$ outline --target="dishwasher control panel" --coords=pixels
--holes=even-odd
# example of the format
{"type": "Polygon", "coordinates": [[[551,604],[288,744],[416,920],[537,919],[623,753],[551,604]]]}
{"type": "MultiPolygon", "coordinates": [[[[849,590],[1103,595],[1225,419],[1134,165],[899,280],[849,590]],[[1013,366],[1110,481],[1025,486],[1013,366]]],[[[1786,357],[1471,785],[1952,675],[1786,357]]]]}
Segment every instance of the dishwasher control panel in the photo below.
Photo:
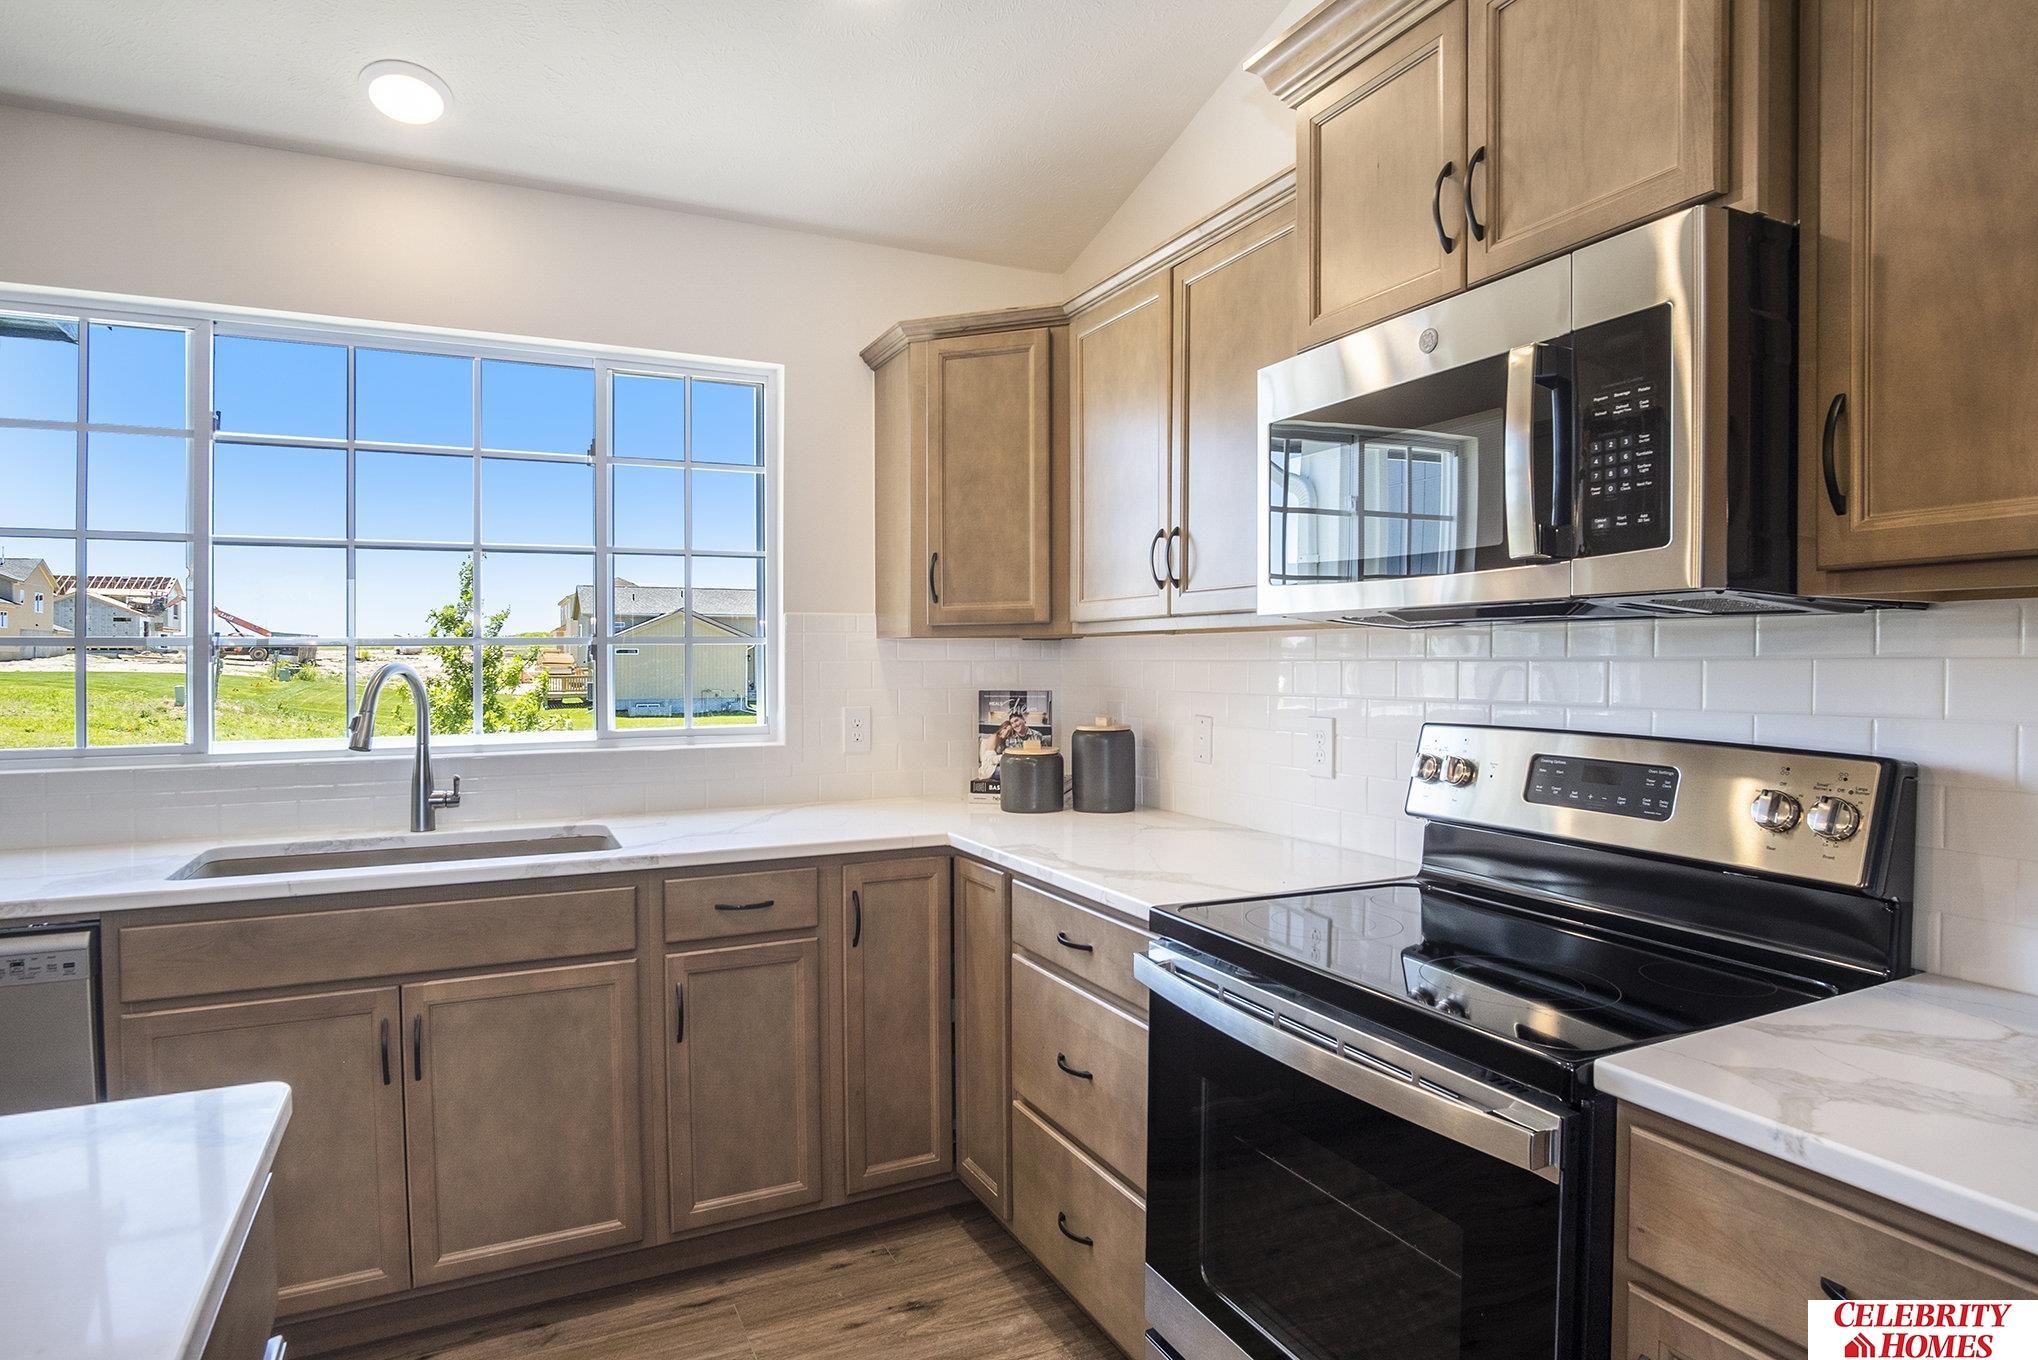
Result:
{"type": "Polygon", "coordinates": [[[89,935],[76,934],[32,935],[0,939],[0,986],[28,985],[37,983],[84,980],[90,976],[89,935]]]}

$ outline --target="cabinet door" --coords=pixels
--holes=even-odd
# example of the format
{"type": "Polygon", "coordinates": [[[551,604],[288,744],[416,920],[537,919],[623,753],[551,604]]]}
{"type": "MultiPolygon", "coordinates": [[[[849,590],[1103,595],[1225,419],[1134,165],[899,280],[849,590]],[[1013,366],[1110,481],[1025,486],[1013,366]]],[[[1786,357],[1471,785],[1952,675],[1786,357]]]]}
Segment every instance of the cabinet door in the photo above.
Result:
{"type": "Polygon", "coordinates": [[[643,1233],[636,963],[620,961],[411,984],[402,987],[413,1274],[419,1284],[436,1283],[639,1241],[643,1233]]]}
{"type": "Polygon", "coordinates": [[[1166,616],[1168,603],[1162,539],[1171,523],[1169,493],[1172,326],[1170,276],[1164,271],[1095,303],[1071,321],[1072,618],[1085,621],[1166,616]]]}
{"type": "Polygon", "coordinates": [[[2016,148],[2038,133],[2038,83],[2031,79],[2028,56],[2038,41],[2038,9],[2021,0],[1976,0],[1959,8],[1958,21],[1938,7],[1879,0],[1821,0],[1809,59],[1817,62],[1818,223],[1803,248],[1817,251],[1817,382],[1805,396],[1813,411],[1808,456],[1830,451],[1831,468],[1815,468],[1809,493],[1820,567],[1842,568],[2038,556],[2038,461],[2029,448],[2038,419],[2038,334],[2030,327],[2029,302],[2038,285],[2038,228],[2023,207],[2038,196],[2038,164],[2016,148]]]}
{"type": "Polygon", "coordinates": [[[1304,344],[1326,341],[1463,288],[1468,254],[1462,206],[1465,173],[1465,12],[1460,0],[1431,15],[1317,94],[1297,111],[1297,178],[1302,258],[1304,344]]]}
{"type": "Polygon", "coordinates": [[[1258,370],[1295,354],[1296,332],[1293,292],[1298,265],[1295,213],[1285,209],[1238,229],[1177,266],[1174,277],[1176,403],[1174,489],[1178,533],[1168,545],[1175,581],[1170,612],[1180,615],[1254,610],[1258,577],[1257,480],[1267,474],[1258,416],[1258,370]]]}
{"type": "Polygon", "coordinates": [[[276,1215],[277,1308],[284,1313],[304,1312],[402,1291],[410,1285],[409,1234],[405,1206],[404,1137],[396,988],[379,988],[130,1015],[120,1020],[125,1096],[151,1095],[262,1081],[285,1081],[292,1089],[292,1114],[274,1164],[270,1196],[276,1215]]]}
{"type": "Polygon", "coordinates": [[[1045,328],[1001,334],[951,337],[928,344],[926,507],[930,624],[1045,623],[1051,619],[1050,573],[1051,541],[1050,332],[1045,328]]]}
{"type": "Polygon", "coordinates": [[[1485,235],[1471,242],[1468,266],[1473,281],[1507,271],[1727,189],[1727,0],[1471,0],[1468,57],[1469,140],[1475,162],[1472,201],[1485,235]]]}
{"type": "Polygon", "coordinates": [[[1633,1353],[1640,1360],[1772,1360],[1767,1355],[1737,1341],[1718,1328],[1672,1306],[1644,1290],[1630,1284],[1626,1302],[1627,1343],[1621,1354],[1633,1353]]]}
{"type": "Polygon", "coordinates": [[[956,1057],[956,1156],[958,1176],[1000,1218],[1010,1218],[1009,1156],[1010,1152],[1009,988],[1010,984],[1010,879],[1006,873],[972,861],[955,861],[956,1057]]]}
{"type": "Polygon", "coordinates": [[[672,1221],[675,1232],[817,1202],[822,1199],[818,943],[813,938],[673,954],[667,958],[669,1171],[672,1221]]]}
{"type": "Polygon", "coordinates": [[[953,1167],[950,1004],[949,860],[942,857],[854,864],[844,868],[840,923],[844,943],[844,991],[846,1186],[851,1194],[945,1174],[953,1167]]]}

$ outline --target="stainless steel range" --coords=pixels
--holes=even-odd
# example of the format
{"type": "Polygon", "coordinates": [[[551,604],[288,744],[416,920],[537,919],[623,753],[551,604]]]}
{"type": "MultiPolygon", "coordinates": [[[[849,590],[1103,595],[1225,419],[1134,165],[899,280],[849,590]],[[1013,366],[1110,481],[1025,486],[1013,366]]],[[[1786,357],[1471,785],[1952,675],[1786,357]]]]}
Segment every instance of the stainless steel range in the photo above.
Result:
{"type": "Polygon", "coordinates": [[[1146,1303],[1151,1354],[1181,1360],[1446,1360],[1603,1357],[1608,1343],[1613,1186],[1611,1101],[1592,1087],[1597,1056],[1799,1004],[1909,973],[1916,768],[1871,757],[1572,732],[1430,724],[1421,731],[1406,806],[1427,821],[1421,870],[1414,879],[1320,893],[1193,905],[1155,914],[1156,941],[1135,967],[1152,994],[1146,1303]]]}

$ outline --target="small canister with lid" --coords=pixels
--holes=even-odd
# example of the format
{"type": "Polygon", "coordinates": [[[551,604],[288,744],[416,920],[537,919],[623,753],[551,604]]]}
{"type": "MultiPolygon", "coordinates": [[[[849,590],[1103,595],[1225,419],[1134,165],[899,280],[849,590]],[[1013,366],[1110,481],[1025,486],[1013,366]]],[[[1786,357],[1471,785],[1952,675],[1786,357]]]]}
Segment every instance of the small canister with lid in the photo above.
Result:
{"type": "Polygon", "coordinates": [[[1121,813],[1134,811],[1136,800],[1136,752],[1134,735],[1130,726],[1101,715],[1092,722],[1075,728],[1071,737],[1073,805],[1078,812],[1121,813]]]}
{"type": "Polygon", "coordinates": [[[1034,745],[1008,748],[1001,754],[999,769],[1001,810],[1014,813],[1045,813],[1062,811],[1064,796],[1064,760],[1060,750],[1034,745]]]}

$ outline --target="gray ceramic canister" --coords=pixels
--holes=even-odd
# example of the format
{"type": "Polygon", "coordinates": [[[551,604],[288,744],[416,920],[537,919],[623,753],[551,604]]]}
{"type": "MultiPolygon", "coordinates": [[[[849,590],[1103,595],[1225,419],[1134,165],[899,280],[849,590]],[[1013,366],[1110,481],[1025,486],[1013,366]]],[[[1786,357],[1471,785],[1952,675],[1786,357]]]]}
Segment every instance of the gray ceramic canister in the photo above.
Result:
{"type": "Polygon", "coordinates": [[[1018,813],[1047,813],[1062,811],[1064,787],[1064,761],[1061,751],[1051,748],[1015,748],[1002,752],[1000,760],[1000,804],[1003,811],[1018,813]]]}
{"type": "Polygon", "coordinates": [[[1078,812],[1123,813],[1134,811],[1136,799],[1136,754],[1134,734],[1129,726],[1099,715],[1093,722],[1075,727],[1070,744],[1073,773],[1073,806],[1078,812]]]}

